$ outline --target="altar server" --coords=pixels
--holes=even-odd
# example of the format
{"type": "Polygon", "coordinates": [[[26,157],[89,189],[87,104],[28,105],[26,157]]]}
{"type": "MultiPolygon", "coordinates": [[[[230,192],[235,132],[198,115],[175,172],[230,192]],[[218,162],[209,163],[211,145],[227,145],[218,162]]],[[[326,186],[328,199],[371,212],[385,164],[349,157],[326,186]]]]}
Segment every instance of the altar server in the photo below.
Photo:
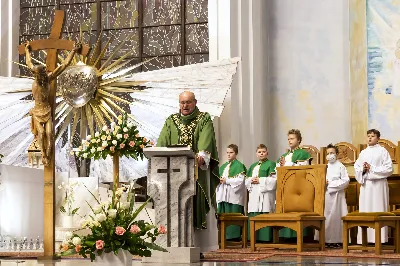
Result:
{"type": "MultiPolygon", "coordinates": [[[[276,177],[270,175],[275,170],[275,162],[268,160],[268,153],[267,148],[264,144],[260,144],[257,148],[256,154],[258,159],[258,161],[252,164],[248,170],[245,184],[249,192],[248,211],[248,216],[253,217],[260,214],[267,213],[275,211],[276,185],[276,177]]],[[[272,238],[272,231],[269,227],[258,230],[256,233],[256,240],[261,241],[270,241],[272,238]]]]}
{"type": "MultiPolygon", "coordinates": [[[[327,247],[338,248],[341,246],[342,241],[342,228],[343,224],[341,218],[342,217],[347,215],[347,205],[344,191],[347,187],[350,180],[345,166],[337,159],[339,151],[337,147],[329,143],[326,150],[327,154],[326,158],[328,162],[327,168],[326,181],[327,185],[325,195],[325,205],[324,216],[326,217],[325,228],[325,240],[327,247]]],[[[318,231],[316,231],[316,240],[319,239],[318,231]]]]}
{"type": "MultiPolygon", "coordinates": [[[[361,152],[354,166],[356,180],[360,183],[359,210],[361,212],[385,212],[389,211],[389,191],[387,177],[391,176],[393,172],[393,166],[391,157],[386,149],[378,144],[380,137],[380,132],[374,128],[367,131],[367,137],[368,147],[361,152]]],[[[383,227],[381,233],[381,243],[384,243],[388,241],[388,231],[387,227],[383,227]]],[[[375,243],[375,238],[374,229],[368,227],[368,243],[375,243]]],[[[362,242],[361,228],[359,228],[358,233],[357,241],[360,245],[362,242]]]]}
{"type": "MultiPolygon", "coordinates": [[[[218,213],[240,213],[244,214],[244,208],[246,193],[246,191],[244,183],[246,171],[244,164],[237,160],[238,146],[234,144],[230,144],[227,148],[226,152],[228,161],[223,164],[219,169],[220,183],[216,189],[216,196],[218,207],[218,213]]],[[[241,227],[234,225],[232,225],[226,228],[226,239],[231,240],[241,238],[241,227]]]]}

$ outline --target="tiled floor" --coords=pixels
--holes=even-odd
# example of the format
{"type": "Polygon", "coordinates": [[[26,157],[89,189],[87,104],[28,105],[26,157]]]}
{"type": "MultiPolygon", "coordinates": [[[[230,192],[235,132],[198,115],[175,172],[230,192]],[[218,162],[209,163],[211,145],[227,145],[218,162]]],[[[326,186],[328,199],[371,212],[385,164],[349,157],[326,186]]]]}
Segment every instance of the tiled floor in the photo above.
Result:
{"type": "MultiPolygon", "coordinates": [[[[274,256],[262,261],[252,262],[206,262],[189,265],[192,266],[235,266],[246,265],[250,266],[269,265],[282,265],[280,266],[289,265],[327,265],[331,266],[340,265],[352,266],[377,265],[400,265],[400,260],[361,258],[359,258],[324,257],[318,256],[319,257],[307,256],[274,256]]],[[[93,265],[90,260],[78,259],[65,259],[57,262],[47,261],[48,262],[33,260],[14,260],[0,259],[0,266],[34,266],[38,265],[51,266],[89,266],[93,265]]],[[[132,266],[136,266],[140,265],[147,266],[155,266],[152,264],[143,264],[138,261],[133,261],[132,266]]],[[[173,264],[163,264],[167,266],[173,264]]],[[[180,266],[184,266],[181,263],[180,266]]]]}

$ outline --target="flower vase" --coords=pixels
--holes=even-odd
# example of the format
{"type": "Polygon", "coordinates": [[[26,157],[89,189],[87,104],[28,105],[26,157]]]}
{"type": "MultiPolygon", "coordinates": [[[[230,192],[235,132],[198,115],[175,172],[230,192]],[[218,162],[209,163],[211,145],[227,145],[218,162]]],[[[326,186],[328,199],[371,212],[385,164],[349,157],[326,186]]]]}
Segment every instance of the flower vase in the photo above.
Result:
{"type": "Polygon", "coordinates": [[[113,159],[113,185],[118,187],[119,185],[119,162],[120,156],[119,152],[116,152],[112,155],[113,159]]]}
{"type": "Polygon", "coordinates": [[[63,228],[73,228],[73,216],[71,215],[63,215],[62,222],[63,228]]]}
{"type": "Polygon", "coordinates": [[[94,265],[99,266],[111,266],[109,265],[116,266],[131,266],[132,264],[132,255],[127,250],[119,249],[118,251],[118,255],[115,255],[114,252],[104,253],[104,252],[100,255],[96,255],[94,263],[94,265]]]}

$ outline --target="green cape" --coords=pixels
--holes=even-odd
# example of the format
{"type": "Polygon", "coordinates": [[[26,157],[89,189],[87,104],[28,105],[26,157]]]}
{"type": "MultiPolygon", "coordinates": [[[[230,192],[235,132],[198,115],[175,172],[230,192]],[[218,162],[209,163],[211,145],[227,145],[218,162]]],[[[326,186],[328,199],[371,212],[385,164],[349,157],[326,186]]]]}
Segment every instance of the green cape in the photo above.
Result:
{"type": "MultiPolygon", "coordinates": [[[[273,173],[276,166],[276,163],[267,159],[261,163],[259,170],[258,177],[266,177],[270,176],[271,173],[273,173]]],[[[247,172],[247,176],[250,177],[252,177],[253,169],[261,162],[254,162],[250,167],[247,172]]]]}
{"type": "Polygon", "coordinates": [[[211,158],[210,160],[209,167],[211,171],[210,180],[210,188],[208,189],[206,177],[207,175],[206,171],[199,169],[196,191],[196,195],[194,198],[194,224],[197,229],[206,228],[206,214],[209,212],[211,204],[217,211],[216,200],[216,188],[219,183],[218,170],[218,154],[216,145],[215,134],[211,116],[207,113],[200,112],[196,106],[196,108],[193,113],[184,117],[179,113],[173,114],[167,118],[157,142],[157,147],[164,147],[172,145],[189,145],[196,154],[201,151],[209,153],[211,158]]]}
{"type": "Polygon", "coordinates": [[[289,151],[283,154],[277,161],[278,164],[279,162],[281,157],[285,157],[287,155],[291,152],[293,152],[292,161],[294,163],[306,161],[313,157],[305,150],[299,147],[300,148],[297,148],[293,151],[289,151]]]}
{"type": "Polygon", "coordinates": [[[226,167],[227,167],[230,163],[228,176],[230,177],[234,177],[242,173],[246,174],[246,168],[243,163],[242,163],[236,159],[231,162],[229,162],[229,161],[223,164],[219,169],[219,177],[222,177],[224,171],[226,167]]]}

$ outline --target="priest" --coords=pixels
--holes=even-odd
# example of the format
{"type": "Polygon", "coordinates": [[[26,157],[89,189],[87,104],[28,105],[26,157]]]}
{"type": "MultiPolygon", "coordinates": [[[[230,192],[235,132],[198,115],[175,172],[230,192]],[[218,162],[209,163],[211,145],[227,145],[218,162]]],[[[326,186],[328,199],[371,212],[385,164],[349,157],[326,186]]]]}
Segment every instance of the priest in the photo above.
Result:
{"type": "Polygon", "coordinates": [[[195,245],[201,248],[201,253],[218,248],[218,236],[216,216],[216,188],[220,181],[218,175],[218,155],[216,145],[215,134],[211,116],[206,112],[200,112],[196,105],[198,103],[193,92],[185,91],[179,95],[179,103],[180,107],[179,112],[168,117],[164,125],[157,142],[157,147],[166,147],[172,145],[188,145],[196,154],[199,168],[198,177],[196,188],[196,195],[194,198],[194,209],[195,245]]]}

